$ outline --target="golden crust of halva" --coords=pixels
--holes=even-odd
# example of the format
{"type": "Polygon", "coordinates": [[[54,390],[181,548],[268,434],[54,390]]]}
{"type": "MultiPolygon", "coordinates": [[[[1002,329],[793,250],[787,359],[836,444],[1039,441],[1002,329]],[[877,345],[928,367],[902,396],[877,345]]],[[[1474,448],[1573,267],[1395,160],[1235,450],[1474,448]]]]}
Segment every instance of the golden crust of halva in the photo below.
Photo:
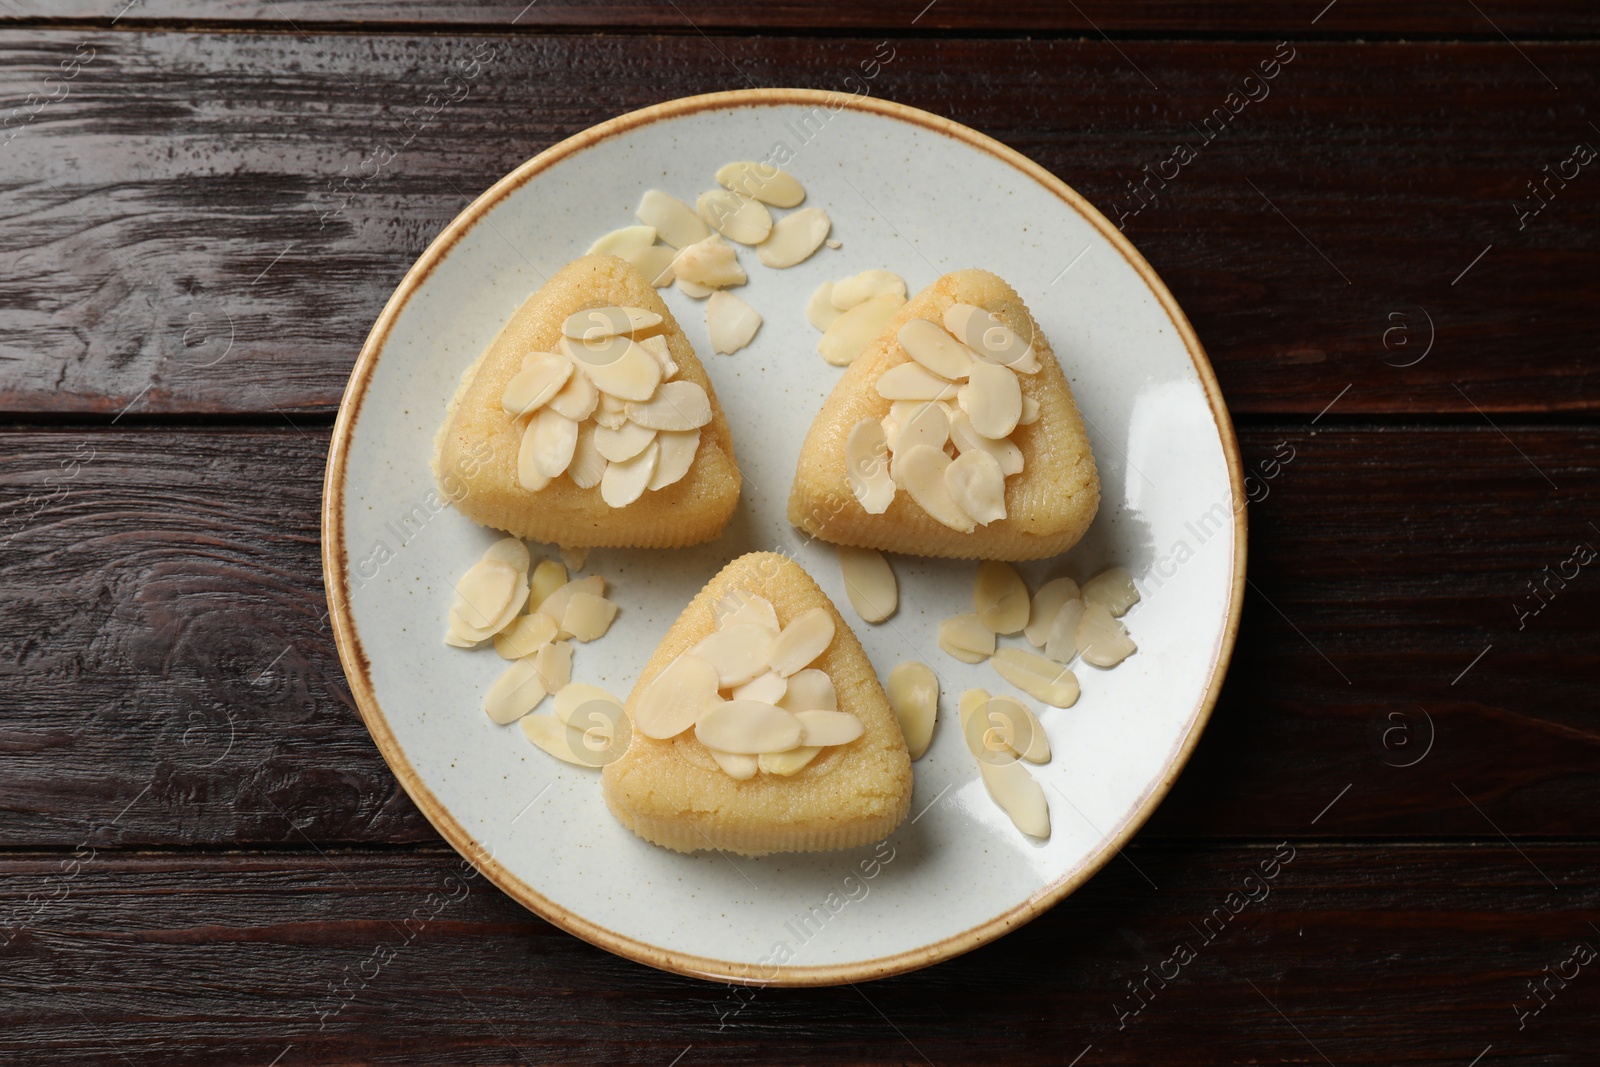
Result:
{"type": "Polygon", "coordinates": [[[717,538],[737,505],[741,481],[727,422],[706,371],[664,302],[637,269],[618,257],[586,254],[560,270],[516,311],[482,356],[464,374],[435,442],[434,475],[460,512],[475,521],[519,537],[569,547],[680,547],[717,538]],[[517,460],[524,420],[513,419],[500,404],[507,383],[518,373],[525,353],[554,351],[566,318],[581,309],[605,306],[635,306],[661,315],[662,325],[649,333],[662,333],[679,370],[675,379],[699,383],[709,396],[713,417],[705,428],[691,470],[675,484],[647,493],[625,508],[613,509],[602,500],[598,486],[582,490],[564,474],[536,493],[523,488],[517,478],[517,460]]]}
{"type": "Polygon", "coordinates": [[[648,841],[682,852],[713,848],[748,855],[854,847],[885,838],[909,813],[913,775],[903,735],[874,670],[854,633],[829,599],[799,564],[775,552],[750,553],[728,564],[688,605],[645,667],[626,704],[631,715],[645,687],[677,657],[715,629],[714,606],[725,593],[742,588],[772,601],[781,626],[812,607],[824,607],[835,621],[833,644],[811,665],[831,675],[841,710],[856,714],[864,725],[863,735],[849,744],[825,749],[809,764],[789,778],[764,773],[739,781],[722,772],[691,729],[670,740],[655,740],[635,731],[626,754],[603,770],[605,803],[621,823],[648,841]]]}
{"type": "Polygon", "coordinates": [[[970,269],[944,275],[902,307],[885,329],[845,371],[809,431],[801,450],[787,511],[790,523],[831,543],[923,556],[995,560],[1028,560],[1058,555],[1075,545],[1091,525],[1099,503],[1099,480],[1090,445],[1070,387],[1048,341],[1018,294],[1002,278],[984,270],[970,269]],[[888,414],[891,402],[879,396],[874,385],[884,371],[911,359],[897,340],[898,331],[911,317],[942,321],[944,311],[957,302],[989,309],[1017,334],[1031,339],[1043,369],[1035,375],[1018,375],[1023,394],[1040,402],[1040,419],[1015,430],[1010,438],[1024,453],[1024,470],[1006,479],[1006,517],[963,534],[933,519],[903,490],[882,515],[868,514],[854,496],[846,476],[845,445],[851,428],[863,418],[880,419],[888,414]]]}

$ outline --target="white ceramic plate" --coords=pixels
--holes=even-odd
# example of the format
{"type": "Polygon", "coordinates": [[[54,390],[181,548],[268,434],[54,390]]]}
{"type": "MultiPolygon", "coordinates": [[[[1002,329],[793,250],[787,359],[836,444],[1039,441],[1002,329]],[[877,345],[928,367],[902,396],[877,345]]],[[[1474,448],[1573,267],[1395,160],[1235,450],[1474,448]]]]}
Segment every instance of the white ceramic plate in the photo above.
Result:
{"type": "Polygon", "coordinates": [[[968,128],[892,103],[805,90],[756,90],[681,99],[617,118],[553,147],[498,182],[447,228],[401,282],[362,350],[337,422],[327,475],[323,532],[326,580],[341,658],[368,728],[405,788],[441,833],[511,897],[580,937],[653,966],[709,978],[798,985],[856,981],[910,970],[970,950],[1039,914],[1084,881],[1136,830],[1170,786],[1211,711],[1232,646],[1244,577],[1243,495],[1234,435],[1209,365],[1183,314],[1148,265],[1097,211],[1039,166],[968,128]],[[766,158],[779,141],[794,155],[784,165],[830,215],[842,246],[781,272],[740,251],[752,281],[738,292],[766,317],[753,346],[731,357],[710,354],[702,303],[662,291],[710,373],[729,420],[745,482],[737,515],[717,542],[679,551],[595,550],[586,569],[605,576],[624,610],[607,638],[577,648],[573,676],[624,697],[662,634],[704,582],[736,555],[766,548],[792,552],[852,620],[831,548],[804,540],[783,518],[802,435],[841,372],[822,361],[802,309],[817,284],[875,267],[900,272],[914,293],[948,270],[981,265],[1018,289],[1058,352],[1092,434],[1104,495],[1094,528],[1068,556],[1021,567],[1031,586],[1058,572],[1083,580],[1112,562],[1131,567],[1145,595],[1125,620],[1140,652],[1113,671],[1078,666],[1083,694],[1075,708],[1042,712],[1055,759],[1032,770],[1046,788],[1054,833],[1046,842],[1023,837],[989,799],[953,719],[961,688],[1010,691],[988,665],[961,665],[936,647],[937,622],[970,608],[974,563],[894,557],[902,608],[887,624],[856,629],[881,676],[903,659],[923,659],[942,676],[941,720],[929,753],[915,765],[914,815],[878,847],[749,860],[715,853],[682,856],[641,841],[604,809],[597,773],[559,763],[482,714],[483,692],[506,665],[491,649],[465,653],[441,641],[454,580],[498,536],[439,506],[429,470],[431,442],[460,374],[540,283],[606,231],[629,223],[642,191],[656,186],[692,202],[725,161],[766,158]]]}

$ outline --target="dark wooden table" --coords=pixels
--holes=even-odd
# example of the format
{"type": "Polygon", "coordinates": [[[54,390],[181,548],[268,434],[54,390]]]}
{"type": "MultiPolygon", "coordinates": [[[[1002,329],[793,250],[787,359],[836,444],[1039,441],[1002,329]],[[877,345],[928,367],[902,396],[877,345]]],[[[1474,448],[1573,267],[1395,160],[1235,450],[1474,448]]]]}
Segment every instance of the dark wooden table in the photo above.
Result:
{"type": "Polygon", "coordinates": [[[685,0],[611,5],[582,0],[0,0],[0,574],[0,1060],[8,1064],[617,1063],[1592,1064],[1600,1060],[1600,505],[1600,127],[1600,7],[1584,0],[1212,2],[901,0],[872,7],[685,0]],[[882,42],[890,52],[870,90],[966,122],[1039,160],[1122,224],[1185,306],[1216,365],[1250,465],[1276,473],[1250,512],[1250,593],[1227,689],[1189,768],[1137,841],[1081,891],[1021,932],[940,967],[860,987],[750,991],[666,975],[609,955],[555,929],[479,880],[464,896],[449,889],[458,862],[396,785],[353,709],[327,627],[318,552],[320,484],[331,423],[356,351],[391,289],[432,236],[476,194],[529,155],[610,115],[680,95],[752,85],[838,87],[882,42]],[[1173,978],[1143,984],[1264,859],[1287,848],[1294,859],[1173,978]],[[1221,107],[1229,120],[1171,180],[1131,192],[1221,107]],[[437,109],[447,75],[486,54],[465,96],[437,109]],[[1279,53],[1293,54],[1267,86],[1246,78],[1279,53]],[[363,165],[377,143],[404,144],[383,170],[363,165]]]}

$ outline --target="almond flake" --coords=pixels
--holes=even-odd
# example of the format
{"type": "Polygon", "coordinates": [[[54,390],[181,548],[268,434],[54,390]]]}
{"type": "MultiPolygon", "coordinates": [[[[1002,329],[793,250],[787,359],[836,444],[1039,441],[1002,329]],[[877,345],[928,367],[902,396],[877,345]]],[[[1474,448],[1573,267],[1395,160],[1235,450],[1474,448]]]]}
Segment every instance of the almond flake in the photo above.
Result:
{"type": "Polygon", "coordinates": [[[745,162],[732,162],[719,168],[715,176],[717,182],[729,190],[780,208],[793,208],[804,200],[805,192],[800,183],[792,176],[769,163],[745,162]]]}
{"type": "MultiPolygon", "coordinates": [[[[675,278],[675,283],[678,290],[693,299],[704,299],[717,289],[694,282],[679,276],[675,278]]],[[[677,264],[674,260],[674,270],[676,271],[677,264]]],[[[741,759],[745,757],[734,757],[741,759]]]]}
{"type": "MultiPolygon", "coordinates": [[[[706,239],[684,247],[674,259],[674,269],[679,287],[684,288],[685,284],[710,290],[745,284],[748,278],[738,261],[735,250],[716,234],[706,239]]],[[[687,289],[691,297],[698,294],[687,289]]],[[[698,293],[702,298],[710,293],[698,293]]]]}
{"type": "Polygon", "coordinates": [[[757,247],[758,258],[766,266],[777,269],[793,267],[809,258],[823,243],[831,229],[831,220],[822,208],[812,207],[794,212],[777,221],[766,238],[757,247]]]}
{"type": "Polygon", "coordinates": [[[590,550],[587,546],[573,547],[559,546],[558,551],[564,565],[573,570],[582,570],[586,564],[590,550]]]}
{"type": "Polygon", "coordinates": [[[661,364],[639,344],[627,338],[615,336],[598,343],[578,342],[564,336],[558,345],[581,372],[588,376],[600,392],[623,400],[640,401],[649,399],[661,381],[663,373],[661,364]]]}
{"type": "Polygon", "coordinates": [[[852,309],[879,295],[892,295],[898,297],[900,303],[904,303],[907,296],[907,288],[903,277],[886,270],[868,270],[834,283],[830,297],[835,307],[842,311],[852,309]]]}
{"type": "Polygon", "coordinates": [[[573,651],[570,642],[558,640],[542,647],[532,659],[536,671],[546,689],[550,692],[558,691],[570,682],[573,651]]]}
{"type": "Polygon", "coordinates": [[[919,445],[925,445],[942,451],[949,438],[949,419],[944,410],[938,403],[926,400],[897,401],[891,405],[891,411],[899,424],[891,447],[898,451],[907,451],[919,445]]]}
{"type": "Polygon", "coordinates": [[[673,358],[666,338],[662,335],[658,334],[644,338],[638,341],[639,345],[655,358],[662,368],[662,381],[669,381],[675,377],[680,368],[673,358]]]}
{"type": "Polygon", "coordinates": [[[835,624],[829,612],[825,608],[817,607],[808,610],[790,621],[770,647],[767,656],[768,663],[775,672],[786,677],[808,666],[830,646],[835,636],[835,624]]]}
{"type": "Polygon", "coordinates": [[[1024,395],[1022,399],[1022,411],[1018,421],[1018,425],[1030,425],[1038,420],[1041,411],[1039,401],[1030,396],[1024,395]]]}
{"type": "Polygon", "coordinates": [[[589,247],[588,254],[604,254],[622,256],[628,252],[648,247],[654,243],[657,237],[656,228],[646,225],[636,225],[621,228],[611,231],[598,239],[589,247]]]}
{"type": "Polygon", "coordinates": [[[656,431],[628,420],[616,430],[598,427],[595,433],[595,446],[600,455],[610,462],[620,463],[639,455],[655,439],[656,431]]]}
{"type": "Polygon", "coordinates": [[[599,724],[590,718],[591,713],[614,723],[622,712],[622,706],[615,696],[600,687],[583,683],[569,683],[553,694],[552,714],[565,724],[576,729],[583,730],[599,724]]]}
{"type": "Polygon", "coordinates": [[[950,436],[960,454],[983,452],[988,454],[998,463],[1003,477],[1018,473],[1024,468],[1024,458],[1021,449],[1009,439],[991,440],[976,432],[967,413],[958,408],[950,418],[950,436]]]}
{"type": "Polygon", "coordinates": [[[563,323],[563,335],[570,339],[586,343],[600,341],[613,336],[630,335],[659,326],[663,320],[659,314],[635,307],[619,306],[605,306],[581,310],[570,315],[563,323]]]}
{"type": "Polygon", "coordinates": [[[760,768],[759,757],[745,754],[729,753],[714,749],[707,749],[722,770],[731,777],[737,780],[753,778],[760,768]]]}
{"type": "Polygon", "coordinates": [[[833,283],[825,281],[814,290],[806,305],[806,315],[809,322],[819,331],[826,331],[843,312],[834,306],[831,299],[833,283]]]}
{"type": "Polygon", "coordinates": [[[935,520],[948,527],[962,533],[971,533],[975,527],[974,519],[964,511],[951,494],[944,476],[951,463],[950,457],[940,449],[922,445],[896,454],[897,464],[903,473],[905,487],[917,504],[935,520]]]}
{"type": "Polygon", "coordinates": [[[599,428],[593,421],[581,424],[572,462],[567,469],[567,475],[578,488],[592,488],[600,483],[607,465],[606,459],[599,453],[594,437],[599,428]]]}
{"type": "Polygon", "coordinates": [[[818,746],[802,746],[777,753],[764,753],[757,757],[759,768],[762,772],[783,776],[791,776],[807,766],[823,749],[818,746]]]}
{"type": "Polygon", "coordinates": [[[539,613],[518,616],[505,630],[493,637],[493,644],[498,654],[504,659],[513,660],[534,656],[541,648],[555,639],[557,634],[557,623],[547,616],[539,613]]]}
{"type": "Polygon", "coordinates": [[[1081,599],[1066,599],[1055,614],[1047,634],[1044,647],[1045,655],[1053,661],[1064,664],[1070,663],[1078,653],[1077,632],[1087,606],[1081,599]]]}
{"type": "Polygon", "coordinates": [[[778,622],[775,609],[768,599],[742,589],[738,589],[725,594],[718,602],[714,609],[714,617],[719,628],[740,624],[754,624],[769,630],[775,636],[781,628],[778,622]]]}
{"type": "Polygon", "coordinates": [[[623,252],[622,257],[639,270],[653,287],[661,288],[672,284],[675,278],[673,264],[677,251],[664,243],[623,252]]]}
{"type": "Polygon", "coordinates": [[[609,394],[601,393],[599,403],[592,417],[595,424],[608,429],[620,430],[627,421],[627,402],[609,394]]]}
{"type": "Polygon", "coordinates": [[[996,646],[995,635],[974,612],[955,616],[945,620],[939,625],[938,644],[945,652],[966,663],[981,663],[994,653],[996,646]]]}
{"type": "Polygon", "coordinates": [[[762,317],[753,307],[735,295],[720,290],[711,294],[706,307],[706,320],[713,351],[720,354],[733,354],[748,345],[762,324],[762,317]]]}
{"type": "Polygon", "coordinates": [[[456,595],[450,612],[473,637],[474,642],[486,639],[509,623],[520,610],[520,604],[527,594],[525,573],[500,559],[485,558],[474,564],[455,585],[456,595]]]}
{"type": "Polygon", "coordinates": [[[1013,567],[1004,562],[986,561],[978,564],[973,593],[975,610],[984,625],[997,634],[1013,634],[1022,630],[1030,619],[1031,603],[1027,586],[1013,567]]]}
{"type": "Polygon", "coordinates": [[[811,710],[838,710],[836,689],[830,676],[824,671],[812,667],[791,674],[787,680],[787,690],[778,703],[782,707],[794,713],[811,710]]]}
{"type": "Polygon", "coordinates": [[[1036,647],[1044,647],[1057,612],[1067,601],[1079,598],[1079,587],[1070,577],[1058,577],[1047,582],[1033,595],[1028,622],[1024,629],[1025,637],[1036,647]]]}
{"type": "Polygon", "coordinates": [[[648,491],[656,491],[676,483],[686,475],[692,465],[698,449],[701,431],[697,429],[686,431],[660,431],[657,437],[660,453],[656,470],[647,487],[648,491]]]}
{"type": "Polygon", "coordinates": [[[934,374],[944,379],[959,380],[968,377],[974,357],[973,353],[953,337],[939,324],[927,319],[916,318],[906,321],[897,334],[898,341],[912,359],[934,374]]]}
{"type": "Polygon", "coordinates": [[[548,690],[536,667],[536,657],[516,660],[490,687],[485,698],[485,711],[492,721],[501,725],[508,724],[531,712],[546,697],[548,690]]]}
{"type": "Polygon", "coordinates": [[[678,250],[710,236],[710,230],[689,204],[660,190],[652,189],[643,193],[636,215],[639,220],[655,228],[657,239],[678,250]]]}
{"type": "Polygon", "coordinates": [[[590,575],[569,581],[554,590],[540,602],[536,610],[552,619],[559,626],[564,618],[568,606],[572,598],[579,593],[587,593],[597,596],[604,596],[604,579],[598,575],[590,575]]]}
{"type": "MultiPolygon", "coordinates": [[[[530,611],[537,611],[542,603],[554,592],[568,583],[568,573],[563,564],[554,560],[543,560],[533,570],[528,606],[530,611]]],[[[553,623],[560,619],[552,619],[553,623]]]]}
{"type": "Polygon", "coordinates": [[[578,435],[578,422],[548,407],[536,412],[526,432],[532,436],[532,461],[542,475],[549,479],[556,478],[566,471],[572,460],[578,435]]]}
{"type": "Polygon", "coordinates": [[[565,762],[580,766],[587,765],[579,754],[582,742],[580,732],[568,726],[555,716],[550,714],[527,715],[521,722],[520,728],[528,741],[548,754],[565,762]]]}
{"type": "Polygon", "coordinates": [[[880,397],[892,400],[935,400],[956,398],[958,394],[958,387],[953,383],[933,373],[917,362],[909,361],[897,365],[884,372],[878,379],[875,387],[880,397]]]}
{"type": "Polygon", "coordinates": [[[962,410],[970,417],[972,429],[979,435],[994,440],[1005,438],[1014,430],[1021,415],[1021,395],[1019,382],[1015,374],[1005,367],[979,360],[974,363],[968,384],[961,388],[958,399],[962,410]]]}
{"type": "Polygon", "coordinates": [[[712,413],[709,397],[705,389],[695,382],[685,380],[662,384],[647,401],[630,403],[626,408],[627,416],[632,422],[651,429],[683,432],[697,429],[711,423],[712,413]]]}
{"type": "Polygon", "coordinates": [[[521,369],[506,385],[502,398],[502,408],[513,417],[519,417],[544,405],[562,388],[573,370],[572,362],[561,355],[549,353],[532,353],[523,358],[521,369]]]}
{"type": "Polygon", "coordinates": [[[981,360],[995,365],[1007,367],[1018,373],[1029,374],[1041,369],[1029,343],[1025,341],[990,312],[972,305],[957,303],[946,310],[943,317],[944,325],[954,337],[963,342],[981,360]]]}
{"type": "Polygon", "coordinates": [[[1103,603],[1114,617],[1121,617],[1130,608],[1139,602],[1141,598],[1131,573],[1125,568],[1119,566],[1109,568],[1083,584],[1082,599],[1088,604],[1103,603]]]}
{"type": "Polygon", "coordinates": [[[991,697],[985,710],[992,720],[997,717],[1007,724],[1004,733],[1011,747],[1023,760],[1033,763],[1046,763],[1051,759],[1051,751],[1045,730],[1035,714],[1024,702],[1004,695],[991,697]]]}
{"type": "Polygon", "coordinates": [[[859,718],[848,712],[820,710],[809,710],[794,713],[794,717],[799,720],[803,728],[802,744],[811,747],[828,747],[847,744],[859,738],[865,730],[859,718]]]}
{"type": "Polygon", "coordinates": [[[609,462],[601,481],[601,495],[606,504],[613,508],[622,508],[634,502],[642,495],[655,473],[659,458],[660,447],[654,440],[636,456],[620,463],[609,462]]]}
{"type": "Polygon", "coordinates": [[[995,764],[979,761],[979,770],[987,791],[1020,831],[1033,837],[1047,838],[1051,835],[1048,804],[1043,789],[1020,762],[1007,762],[995,764]]]}
{"type": "Polygon", "coordinates": [[[732,688],[730,695],[733,700],[754,700],[777,705],[787,690],[788,684],[787,679],[773,671],[769,671],[748,682],[732,688]]]}
{"type": "Polygon", "coordinates": [[[855,497],[868,514],[882,514],[889,506],[897,490],[889,472],[887,460],[889,453],[883,427],[878,421],[868,418],[859,421],[851,430],[846,440],[845,453],[847,479],[855,497]]]}
{"type": "Polygon", "coordinates": [[[695,656],[686,654],[675,660],[643,688],[633,710],[635,725],[646,736],[658,739],[672,738],[692,726],[696,720],[717,698],[719,679],[717,672],[711,665],[695,656]]]}
{"type": "Polygon", "coordinates": [[[937,676],[926,664],[915,660],[898,663],[890,672],[886,689],[888,698],[901,728],[911,760],[917,760],[924,754],[929,746],[937,715],[939,688],[937,676]]]}
{"type": "Polygon", "coordinates": [[[963,737],[970,753],[980,762],[1013,761],[1019,757],[1017,745],[1026,745],[1031,738],[1026,714],[1000,703],[983,690],[968,690],[963,695],[960,707],[960,718],[963,737]]]}
{"type": "Polygon", "coordinates": [[[897,607],[897,582],[893,571],[884,555],[876,550],[851,547],[840,545],[836,550],[848,599],[858,614],[868,623],[879,623],[893,615],[897,607]]]}
{"type": "Polygon", "coordinates": [[[696,202],[697,213],[716,231],[729,239],[745,245],[757,245],[770,234],[773,224],[771,214],[765,206],[757,200],[726,190],[719,189],[702,193],[696,202]]]}
{"type": "Polygon", "coordinates": [[[577,640],[586,643],[604,636],[618,612],[619,607],[616,603],[596,595],[579,592],[572,597],[564,613],[560,629],[577,640]]]}
{"type": "MultiPolygon", "coordinates": [[[[879,335],[905,301],[903,296],[892,293],[883,293],[847,310],[829,325],[817,346],[819,352],[828,363],[837,366],[848,365],[879,335]]],[[[837,284],[834,291],[837,300],[837,284]]]]}
{"type": "Polygon", "coordinates": [[[535,430],[534,424],[531,420],[524,428],[520,440],[518,454],[518,482],[522,488],[531,492],[538,492],[549,484],[551,478],[543,473],[538,463],[538,449],[540,442],[535,430]]]}
{"type": "Polygon", "coordinates": [[[1067,708],[1076,703],[1080,694],[1079,683],[1071,670],[1036,653],[1018,648],[1002,648],[989,660],[1001,677],[1034,698],[1054,707],[1067,708]]]}
{"type": "Polygon", "coordinates": [[[1105,668],[1114,667],[1137,650],[1122,623],[1113,617],[1104,603],[1094,603],[1087,606],[1078,625],[1076,637],[1077,649],[1085,661],[1095,666],[1105,668]]]}
{"type": "Polygon", "coordinates": [[[797,716],[781,708],[760,702],[735,700],[723,703],[709,710],[696,721],[694,728],[696,738],[703,744],[715,750],[737,754],[757,755],[768,752],[780,752],[799,746],[803,731],[802,723],[797,716]]]}
{"type": "Polygon", "coordinates": [[[587,375],[579,374],[571,374],[561,389],[548,402],[548,408],[557,412],[569,419],[581,423],[592,415],[599,401],[599,392],[587,375]]]}
{"type": "Polygon", "coordinates": [[[507,564],[520,572],[528,572],[532,559],[526,545],[518,538],[507,536],[497,540],[486,549],[481,558],[507,564]]]}
{"type": "Polygon", "coordinates": [[[946,467],[944,474],[945,484],[952,498],[961,510],[982,526],[1003,519],[1007,516],[1004,474],[998,462],[988,453],[981,451],[963,452],[946,467]]]}
{"type": "Polygon", "coordinates": [[[766,672],[769,666],[770,652],[779,635],[761,624],[739,623],[725,626],[704,638],[689,650],[690,654],[703,660],[717,671],[720,687],[725,689],[744,684],[766,672]]]}

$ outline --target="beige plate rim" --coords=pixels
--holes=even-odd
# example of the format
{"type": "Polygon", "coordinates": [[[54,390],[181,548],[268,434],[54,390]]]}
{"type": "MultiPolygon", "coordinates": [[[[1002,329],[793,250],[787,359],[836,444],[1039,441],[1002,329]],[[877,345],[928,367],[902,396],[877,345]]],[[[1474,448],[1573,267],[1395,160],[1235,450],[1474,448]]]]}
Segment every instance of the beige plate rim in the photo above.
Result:
{"type": "Polygon", "coordinates": [[[354,366],[334,427],[325,476],[321,533],[324,578],[336,646],[356,704],[383,757],[426,818],[456,850],[510,897],[573,935],[616,954],[667,971],[704,979],[776,986],[822,986],[884,978],[928,966],[975,949],[1041,915],[1088,880],[1131,838],[1167,793],[1194,748],[1216,701],[1237,636],[1245,580],[1246,510],[1235,505],[1233,577],[1225,625],[1206,688],[1181,739],[1135,811],[1076,868],[1017,905],[957,935],[906,952],[848,964],[778,968],[776,974],[751,975],[747,965],[665,949],[613,931],[555,904],[503,867],[455,819],[413,770],[390,728],[371,684],[370,667],[349,608],[343,514],[347,454],[366,391],[394,322],[410,298],[465,233],[494,205],[546,168],[604,140],[643,125],[708,109],[794,105],[843,107],[919,125],[991,154],[1041,184],[1096,228],[1139,274],[1160,302],[1185,345],[1210,404],[1226,458],[1234,502],[1244,500],[1242,463],[1234,430],[1210,362],[1189,321],[1157,274],[1120,231],[1072,188],[1039,165],[988,136],[940,116],[891,101],[822,90],[770,88],[718,92],[667,101],[608,120],[552,146],[500,179],[457,216],[409,269],[375,323],[354,366]]]}

